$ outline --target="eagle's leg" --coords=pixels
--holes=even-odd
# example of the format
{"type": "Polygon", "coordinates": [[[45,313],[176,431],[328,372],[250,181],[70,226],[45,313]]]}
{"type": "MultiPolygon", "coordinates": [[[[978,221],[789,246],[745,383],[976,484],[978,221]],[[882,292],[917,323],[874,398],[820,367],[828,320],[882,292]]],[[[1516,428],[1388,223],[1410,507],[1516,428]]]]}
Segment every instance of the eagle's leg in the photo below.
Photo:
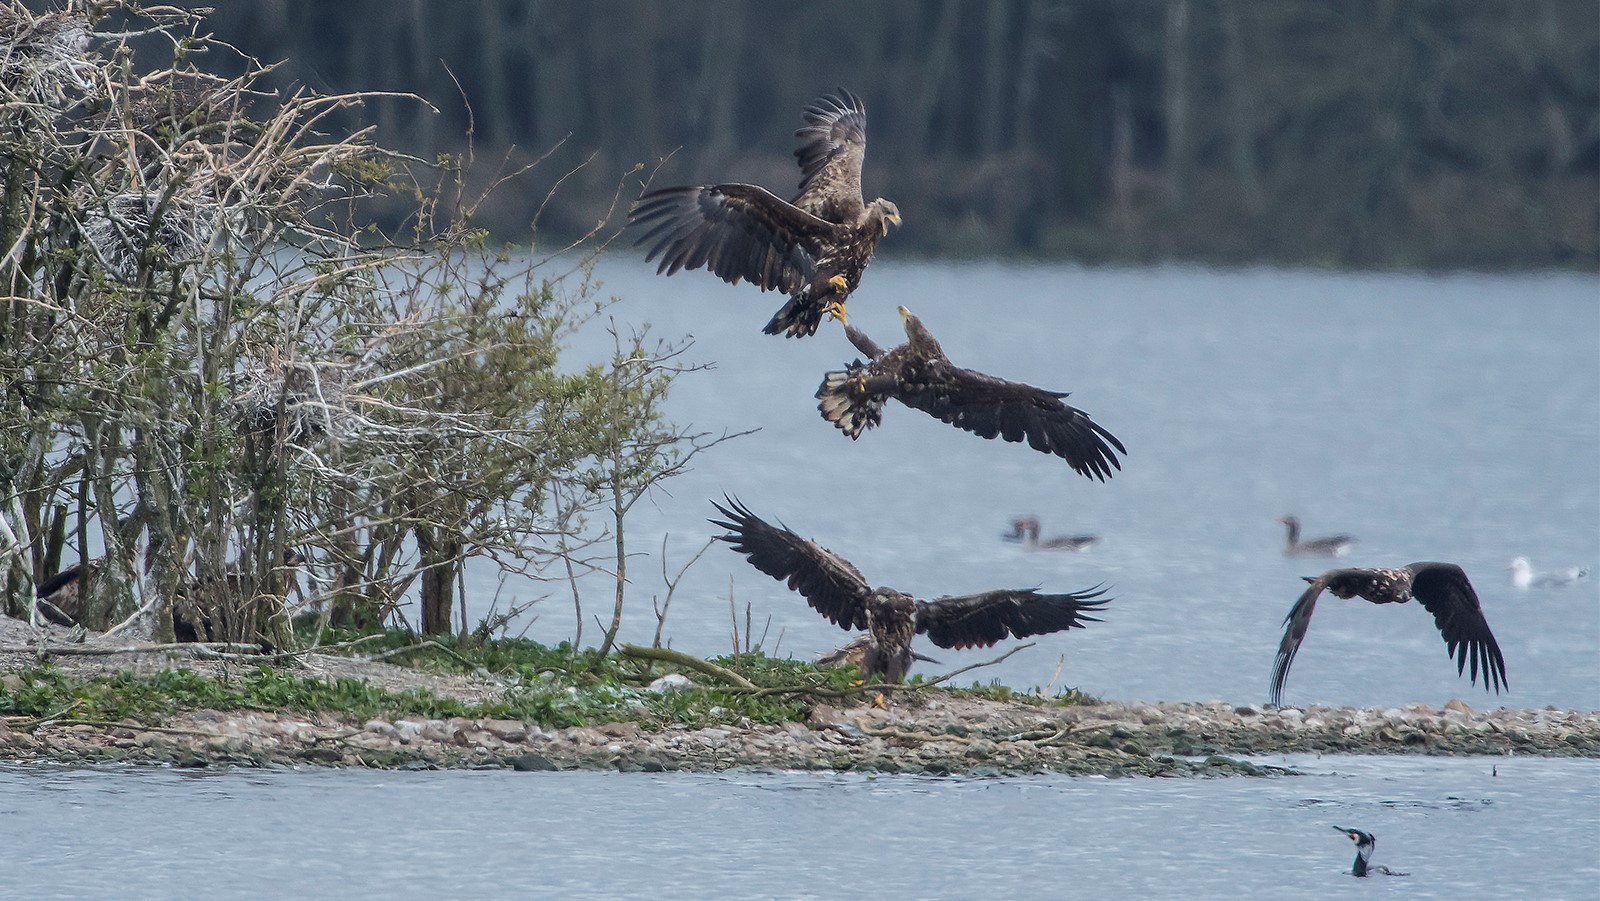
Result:
{"type": "Polygon", "coordinates": [[[876,692],[873,702],[874,706],[884,710],[887,710],[884,692],[876,692]]]}
{"type": "MultiPolygon", "coordinates": [[[[845,305],[842,300],[832,300],[824,309],[836,320],[848,326],[846,315],[845,305]]],[[[836,274],[828,279],[827,284],[847,296],[849,289],[848,279],[843,274],[836,274]]]]}

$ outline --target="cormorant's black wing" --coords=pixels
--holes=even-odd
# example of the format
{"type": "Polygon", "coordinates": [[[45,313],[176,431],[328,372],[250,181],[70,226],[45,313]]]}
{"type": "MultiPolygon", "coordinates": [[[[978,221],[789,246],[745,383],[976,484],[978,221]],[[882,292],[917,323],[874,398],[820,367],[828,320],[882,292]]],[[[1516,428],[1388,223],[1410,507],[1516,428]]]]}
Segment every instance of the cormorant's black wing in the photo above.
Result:
{"type": "Polygon", "coordinates": [[[931,641],[942,647],[956,649],[992,645],[1008,637],[1020,638],[1083,627],[1085,623],[1101,621],[1091,612],[1099,612],[1108,599],[1094,600],[1105,592],[1097,586],[1084,592],[1042,595],[1035,590],[998,590],[969,595],[945,597],[929,602],[917,601],[917,631],[926,633],[931,641]]]}
{"type": "Polygon", "coordinates": [[[987,439],[1000,437],[1009,442],[1025,442],[1034,449],[1064,458],[1074,470],[1087,477],[1105,481],[1121,466],[1115,452],[1127,453],[1121,442],[1082,411],[1060,401],[1065,395],[932,360],[922,367],[923,378],[902,380],[896,397],[904,404],[987,439]]]}
{"type": "Polygon", "coordinates": [[[1284,620],[1286,628],[1275,658],[1270,685],[1269,703],[1275,706],[1282,706],[1282,695],[1289,669],[1308,628],[1318,598],[1330,577],[1344,571],[1331,571],[1321,576],[1307,579],[1310,584],[1300,597],[1284,620]]]}
{"type": "Polygon", "coordinates": [[[873,591],[858,570],[850,563],[827,549],[784,528],[772,526],[754,515],[734,499],[726,498],[729,507],[712,503],[727,520],[709,520],[715,525],[731,530],[731,534],[716,536],[745,556],[760,571],[787,584],[789,588],[802,594],[810,606],[830,621],[847,630],[867,629],[866,601],[873,591]]]}
{"type": "Polygon", "coordinates": [[[1424,562],[1408,565],[1413,574],[1411,589],[1414,598],[1433,615],[1437,626],[1447,644],[1449,655],[1457,661],[1459,675],[1470,665],[1471,679],[1475,684],[1481,668],[1487,690],[1491,688],[1498,694],[1502,687],[1508,687],[1502,653],[1482,613],[1479,600],[1464,571],[1456,564],[1424,562]]]}
{"type": "Polygon", "coordinates": [[[680,270],[705,267],[732,285],[746,279],[762,289],[794,294],[810,282],[821,243],[831,240],[839,227],[799,209],[758,186],[740,184],[664,188],[642,195],[631,212],[630,225],[644,229],[636,243],[651,245],[645,260],[661,257],[657,272],[670,275],[680,270]]]}

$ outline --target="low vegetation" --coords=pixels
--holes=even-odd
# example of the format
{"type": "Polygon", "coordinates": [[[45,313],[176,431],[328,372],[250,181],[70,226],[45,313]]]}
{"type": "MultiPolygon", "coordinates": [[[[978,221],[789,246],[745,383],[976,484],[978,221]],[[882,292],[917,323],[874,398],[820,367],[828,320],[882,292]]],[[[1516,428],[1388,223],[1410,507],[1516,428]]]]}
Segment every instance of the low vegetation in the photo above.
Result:
{"type": "Polygon", "coordinates": [[[165,716],[192,710],[282,710],[330,714],[350,719],[459,717],[514,719],[553,728],[633,721],[647,728],[801,721],[817,702],[858,703],[881,690],[917,694],[936,693],[1056,706],[1089,700],[1074,688],[1054,697],[1017,692],[996,683],[959,688],[932,687],[919,677],[899,687],[858,684],[855,667],[820,667],[809,662],[772,658],[757,651],[709,660],[710,668],[737,675],[753,687],[736,686],[690,668],[691,685],[675,690],[650,690],[649,685],[663,674],[685,668],[621,654],[602,657],[593,647],[575,652],[565,643],[553,647],[526,640],[460,641],[443,636],[422,641],[401,629],[365,636],[360,653],[434,673],[483,675],[504,686],[493,701],[471,702],[425,690],[390,691],[350,678],[324,679],[298,675],[293,669],[259,665],[226,670],[215,678],[185,669],[145,676],[127,672],[78,678],[45,664],[6,675],[0,682],[0,715],[23,727],[50,721],[158,723],[165,716]]]}

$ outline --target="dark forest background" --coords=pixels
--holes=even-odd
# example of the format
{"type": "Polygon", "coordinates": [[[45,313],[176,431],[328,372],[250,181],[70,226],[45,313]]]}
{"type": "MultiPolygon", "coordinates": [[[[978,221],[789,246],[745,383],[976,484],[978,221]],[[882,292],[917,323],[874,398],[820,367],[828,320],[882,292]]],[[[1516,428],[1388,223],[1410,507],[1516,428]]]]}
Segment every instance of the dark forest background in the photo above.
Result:
{"type": "MultiPolygon", "coordinates": [[[[464,149],[470,115],[478,179],[560,147],[531,178],[481,209],[478,221],[506,240],[522,239],[557,177],[587,160],[554,194],[538,219],[540,236],[580,235],[604,215],[628,170],[674,152],[657,183],[752,180],[787,196],[797,183],[792,136],[807,101],[842,84],[862,95],[870,113],[865,193],[896,200],[907,221],[884,250],[951,255],[1013,254],[1098,260],[1180,259],[1369,267],[1594,267],[1600,257],[1600,5],[1592,0],[1249,2],[1242,0],[1042,0],[747,3],[734,0],[454,0],[238,0],[219,4],[209,23],[217,36],[266,61],[285,60],[281,75],[323,91],[415,91],[440,112],[401,100],[376,102],[360,114],[379,124],[379,140],[429,158],[464,149]]],[[[638,193],[637,174],[627,178],[625,200],[638,193]]]]}

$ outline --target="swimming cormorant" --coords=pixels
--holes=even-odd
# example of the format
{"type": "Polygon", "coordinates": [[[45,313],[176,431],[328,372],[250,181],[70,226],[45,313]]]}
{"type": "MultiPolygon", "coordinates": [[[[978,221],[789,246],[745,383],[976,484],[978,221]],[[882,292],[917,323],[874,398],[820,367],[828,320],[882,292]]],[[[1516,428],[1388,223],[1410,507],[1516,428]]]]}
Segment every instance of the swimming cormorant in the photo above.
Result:
{"type": "Polygon", "coordinates": [[[1360,830],[1334,826],[1336,830],[1343,832],[1356,844],[1357,854],[1352,867],[1352,875],[1358,877],[1367,877],[1370,872],[1393,876],[1407,876],[1407,873],[1393,871],[1383,865],[1371,865],[1369,861],[1375,850],[1375,838],[1369,833],[1360,830]]]}

